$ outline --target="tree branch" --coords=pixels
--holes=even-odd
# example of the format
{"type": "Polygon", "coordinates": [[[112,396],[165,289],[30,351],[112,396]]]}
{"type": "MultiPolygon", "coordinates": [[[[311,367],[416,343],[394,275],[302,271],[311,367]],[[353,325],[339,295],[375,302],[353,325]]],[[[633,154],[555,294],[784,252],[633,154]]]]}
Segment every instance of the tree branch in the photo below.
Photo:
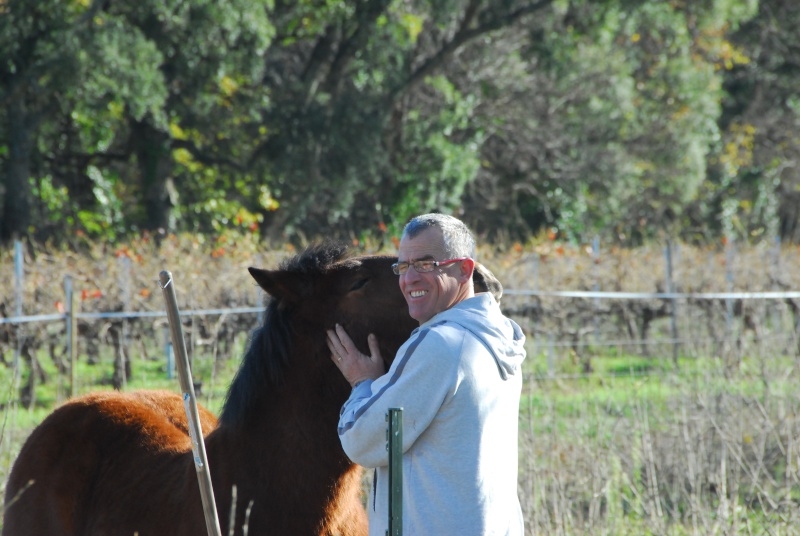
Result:
{"type": "Polygon", "coordinates": [[[391,0],[368,0],[359,3],[356,14],[357,25],[353,33],[342,42],[330,66],[328,78],[325,85],[329,92],[338,87],[345,68],[350,61],[367,40],[369,36],[369,29],[373,27],[376,20],[389,6],[391,0]]]}
{"type": "Polygon", "coordinates": [[[399,98],[421,82],[424,78],[437,69],[455,53],[461,46],[474,39],[495,30],[511,25],[523,17],[549,6],[554,0],[541,0],[520,7],[501,16],[490,18],[484,21],[477,26],[471,28],[471,24],[476,14],[477,1],[471,2],[466,11],[461,27],[451,40],[413,72],[403,83],[399,85],[388,95],[387,100],[389,105],[393,104],[399,98]]]}
{"type": "Polygon", "coordinates": [[[222,164],[230,167],[238,171],[244,171],[246,168],[239,163],[230,159],[222,157],[210,156],[206,152],[202,150],[193,143],[187,140],[172,139],[169,146],[173,149],[180,148],[187,150],[192,155],[194,159],[203,164],[210,166],[222,164]]]}

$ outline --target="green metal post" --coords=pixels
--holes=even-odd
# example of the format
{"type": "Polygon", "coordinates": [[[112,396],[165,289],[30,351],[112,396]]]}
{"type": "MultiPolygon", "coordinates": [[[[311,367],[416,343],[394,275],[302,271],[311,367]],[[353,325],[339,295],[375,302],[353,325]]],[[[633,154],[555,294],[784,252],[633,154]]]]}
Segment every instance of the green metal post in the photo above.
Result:
{"type": "Polygon", "coordinates": [[[402,489],[403,485],[402,466],[403,408],[390,408],[386,416],[388,422],[387,433],[387,449],[389,453],[389,496],[389,511],[387,536],[402,536],[402,489]]]}

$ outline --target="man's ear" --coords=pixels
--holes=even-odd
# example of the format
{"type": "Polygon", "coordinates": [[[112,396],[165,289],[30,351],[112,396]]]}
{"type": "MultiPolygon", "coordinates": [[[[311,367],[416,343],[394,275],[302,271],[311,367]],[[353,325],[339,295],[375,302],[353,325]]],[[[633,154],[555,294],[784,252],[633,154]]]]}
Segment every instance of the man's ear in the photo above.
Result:
{"type": "Polygon", "coordinates": [[[467,258],[459,264],[461,265],[459,275],[462,283],[468,282],[472,277],[475,266],[475,262],[472,258],[467,258]]]}

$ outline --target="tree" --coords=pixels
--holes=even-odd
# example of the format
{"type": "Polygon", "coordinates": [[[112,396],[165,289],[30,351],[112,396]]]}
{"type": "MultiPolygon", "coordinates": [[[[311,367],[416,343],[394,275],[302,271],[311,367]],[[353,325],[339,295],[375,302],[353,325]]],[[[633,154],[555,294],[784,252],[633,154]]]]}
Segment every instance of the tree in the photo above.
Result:
{"type": "Polygon", "coordinates": [[[796,144],[792,135],[797,116],[794,14],[787,0],[763,0],[757,14],[754,0],[706,0],[699,2],[552,0],[298,0],[146,0],[135,4],[79,0],[7,1],[0,24],[3,64],[0,154],[4,171],[0,240],[35,229],[41,237],[64,232],[64,223],[109,238],[144,229],[219,232],[232,225],[257,227],[271,239],[296,240],[319,235],[358,236],[365,232],[398,229],[411,214],[433,210],[458,213],[482,234],[522,239],[551,226],[576,242],[601,233],[609,239],[638,242],[663,233],[697,237],[735,227],[751,237],[779,221],[786,236],[794,236],[796,144]]]}
{"type": "Polygon", "coordinates": [[[781,0],[761,0],[756,16],[739,25],[729,28],[713,58],[714,65],[723,76],[725,93],[719,123],[722,135],[715,152],[709,160],[709,177],[702,200],[692,207],[690,225],[696,228],[709,227],[717,233],[744,240],[779,237],[794,242],[800,241],[800,143],[796,135],[800,122],[800,42],[796,29],[800,21],[800,14],[794,2],[781,0]]]}
{"type": "Polygon", "coordinates": [[[32,195],[30,179],[34,174],[33,156],[37,150],[37,132],[41,124],[57,112],[60,99],[64,97],[65,89],[72,86],[84,67],[80,60],[81,41],[78,37],[100,7],[100,2],[95,2],[87,8],[53,0],[32,3],[19,0],[9,0],[0,9],[0,56],[4,60],[0,66],[0,96],[2,100],[3,146],[3,180],[0,192],[0,240],[8,240],[11,236],[26,236],[31,225],[32,195]]]}
{"type": "Polygon", "coordinates": [[[503,37],[507,44],[501,74],[486,78],[484,92],[509,96],[499,108],[486,98],[487,142],[484,146],[484,167],[466,197],[467,213],[483,216],[474,225],[485,230],[507,229],[516,239],[551,225],[573,240],[589,240],[596,232],[611,239],[637,242],[663,231],[674,235],[684,207],[694,200],[706,178],[706,158],[718,136],[716,124],[721,78],[699,53],[698,35],[717,21],[734,18],[720,3],[677,4],[657,2],[575,2],[528,30],[510,28],[503,37]]]}
{"type": "Polygon", "coordinates": [[[553,2],[483,2],[478,0],[445,2],[366,0],[355,2],[317,2],[313,12],[307,3],[276,5],[275,16],[278,45],[268,51],[265,84],[271,88],[272,104],[264,113],[263,127],[270,135],[255,153],[251,163],[273,182],[269,184],[281,207],[265,216],[265,228],[274,236],[296,232],[306,235],[333,228],[342,234],[357,234],[360,229],[376,228],[382,222],[402,224],[410,213],[428,210],[452,211],[459,206],[461,189],[474,177],[478,162],[479,134],[469,124],[472,102],[448,81],[446,73],[449,63],[465,46],[496,30],[547,8],[553,2]]]}
{"type": "Polygon", "coordinates": [[[27,234],[33,223],[47,234],[47,220],[62,226],[66,222],[109,236],[131,229],[168,228],[177,187],[171,188],[173,178],[182,178],[186,166],[175,165],[176,150],[183,150],[182,161],[200,161],[203,174],[215,176],[215,169],[231,163],[225,142],[236,145],[229,133],[220,133],[233,119],[252,110],[235,108],[231,85],[260,79],[261,55],[268,44],[271,31],[264,2],[247,0],[179,2],[168,0],[129,4],[52,1],[32,3],[14,0],[6,4],[2,30],[5,72],[3,90],[6,129],[2,139],[6,150],[4,211],[0,217],[3,238],[27,234]],[[30,217],[34,199],[41,205],[41,215],[30,217]]]}
{"type": "MultiPolygon", "coordinates": [[[[186,2],[170,0],[154,0],[132,4],[113,4],[106,15],[138,30],[162,53],[163,58],[158,67],[168,91],[168,96],[158,113],[141,116],[126,114],[126,130],[118,142],[129,151],[136,164],[134,192],[139,201],[140,213],[129,215],[130,224],[145,229],[176,229],[178,219],[183,219],[185,227],[210,218],[231,217],[236,211],[230,207],[210,214],[203,209],[209,194],[236,201],[238,192],[228,173],[241,173],[242,161],[254,140],[236,127],[258,115],[257,105],[269,94],[257,88],[263,69],[263,54],[269,45],[273,30],[267,14],[268,2],[256,0],[214,0],[186,2]],[[193,195],[200,190],[206,190],[206,196],[193,195]]],[[[201,230],[212,230],[213,226],[202,226],[201,230]]]]}

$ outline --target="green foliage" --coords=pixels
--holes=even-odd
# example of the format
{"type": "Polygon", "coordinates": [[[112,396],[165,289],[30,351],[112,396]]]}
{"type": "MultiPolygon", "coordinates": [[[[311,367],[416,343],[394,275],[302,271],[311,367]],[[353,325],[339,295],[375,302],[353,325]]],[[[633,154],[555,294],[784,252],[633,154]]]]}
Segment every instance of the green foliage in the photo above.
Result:
{"type": "Polygon", "coordinates": [[[791,239],[800,236],[797,178],[798,72],[790,52],[797,48],[797,15],[789,0],[704,0],[699,2],[559,1],[506,0],[498,2],[364,0],[276,2],[269,0],[145,0],[133,3],[53,0],[7,0],[0,16],[0,155],[4,188],[0,188],[0,236],[31,230],[40,238],[65,235],[63,221],[110,241],[142,228],[218,232],[242,214],[268,238],[296,240],[319,235],[359,236],[380,224],[399,227],[414,213],[432,210],[458,213],[483,234],[520,239],[553,227],[576,242],[595,235],[624,242],[681,234],[700,240],[717,232],[753,240],[779,233],[791,239]]]}
{"type": "Polygon", "coordinates": [[[398,222],[405,222],[416,214],[433,211],[451,212],[458,207],[465,187],[474,177],[479,168],[481,133],[469,131],[476,104],[472,95],[463,96],[444,76],[428,79],[427,84],[437,92],[444,104],[437,115],[425,115],[414,110],[409,112],[404,135],[404,141],[409,150],[409,158],[404,158],[399,165],[403,172],[398,177],[392,199],[396,200],[389,211],[398,222]],[[420,181],[418,177],[426,177],[426,181],[420,181]]]}
{"type": "Polygon", "coordinates": [[[715,35],[711,45],[706,45],[708,60],[723,74],[726,97],[722,102],[723,109],[719,120],[722,130],[720,141],[708,161],[710,173],[702,201],[693,206],[693,225],[700,227],[698,220],[718,218],[715,230],[733,238],[745,241],[777,236],[794,241],[800,237],[800,213],[796,210],[798,175],[789,169],[800,153],[800,145],[795,134],[800,120],[797,109],[792,106],[800,79],[800,69],[788,58],[800,42],[793,30],[800,21],[796,6],[783,0],[762,0],[756,7],[750,2],[754,16],[745,23],[732,26],[733,31],[715,35]]]}
{"type": "Polygon", "coordinates": [[[635,236],[673,225],[686,203],[692,201],[705,177],[706,156],[713,141],[719,137],[715,120],[719,112],[720,82],[710,65],[697,60],[691,35],[689,15],[665,3],[648,2],[635,5],[576,3],[574,17],[564,31],[544,35],[530,51],[548,67],[549,105],[561,136],[565,136],[563,153],[551,157],[549,177],[565,176],[545,183],[547,198],[559,216],[550,221],[578,239],[608,229],[614,228],[619,236],[635,236]]]}

